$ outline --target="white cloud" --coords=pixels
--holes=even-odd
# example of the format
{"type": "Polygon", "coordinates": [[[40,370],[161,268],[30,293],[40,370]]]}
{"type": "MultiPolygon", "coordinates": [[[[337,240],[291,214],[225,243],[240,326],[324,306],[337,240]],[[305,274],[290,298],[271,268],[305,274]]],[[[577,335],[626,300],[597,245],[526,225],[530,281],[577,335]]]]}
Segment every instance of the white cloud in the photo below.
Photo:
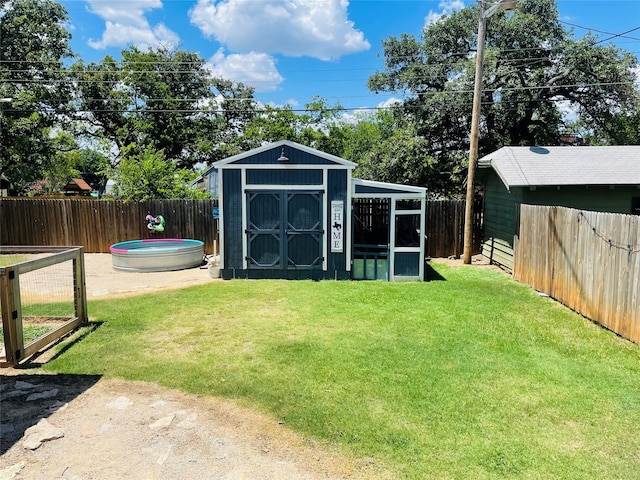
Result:
{"type": "Polygon", "coordinates": [[[100,40],[91,40],[87,43],[93,48],[100,49],[115,46],[124,46],[132,43],[142,49],[163,46],[170,48],[176,47],[180,40],[178,35],[161,23],[151,27],[145,16],[146,11],[162,7],[162,2],[158,0],[132,0],[125,2],[106,2],[102,0],[88,0],[89,10],[105,20],[105,30],[100,40]]]}
{"type": "Polygon", "coordinates": [[[441,12],[435,12],[431,9],[425,20],[425,25],[427,26],[438,21],[445,15],[449,15],[454,12],[460,10],[464,9],[464,2],[461,0],[444,0],[439,3],[439,7],[441,10],[441,12]]]}
{"type": "Polygon", "coordinates": [[[377,108],[388,108],[395,104],[402,103],[402,100],[394,97],[392,97],[382,102],[377,105],[377,108]]]}
{"type": "Polygon", "coordinates": [[[570,122],[575,121],[579,117],[578,106],[574,105],[568,100],[564,99],[561,97],[555,97],[551,99],[556,101],[556,105],[561,115],[564,122],[570,122]]]}
{"type": "Polygon", "coordinates": [[[232,51],[255,51],[292,56],[308,56],[324,60],[336,59],[344,55],[369,49],[370,45],[362,32],[354,28],[354,23],[347,17],[348,0],[266,0],[251,2],[244,0],[199,0],[189,13],[191,20],[206,36],[214,38],[232,51]]]}
{"type": "Polygon", "coordinates": [[[241,82],[254,87],[258,92],[275,91],[284,80],[277,70],[275,59],[267,54],[252,52],[245,54],[232,54],[225,56],[223,49],[221,47],[213,56],[209,61],[208,65],[213,75],[237,82],[241,82]]]}

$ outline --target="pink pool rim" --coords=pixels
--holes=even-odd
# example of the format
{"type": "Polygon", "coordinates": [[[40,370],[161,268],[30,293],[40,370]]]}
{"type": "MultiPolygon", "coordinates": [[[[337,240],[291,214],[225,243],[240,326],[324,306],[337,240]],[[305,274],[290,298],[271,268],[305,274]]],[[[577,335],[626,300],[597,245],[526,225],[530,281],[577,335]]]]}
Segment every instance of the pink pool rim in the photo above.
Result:
{"type": "Polygon", "coordinates": [[[204,257],[204,243],[198,240],[188,239],[146,239],[121,242],[110,246],[113,267],[120,270],[144,272],[182,270],[202,265],[204,257]]]}

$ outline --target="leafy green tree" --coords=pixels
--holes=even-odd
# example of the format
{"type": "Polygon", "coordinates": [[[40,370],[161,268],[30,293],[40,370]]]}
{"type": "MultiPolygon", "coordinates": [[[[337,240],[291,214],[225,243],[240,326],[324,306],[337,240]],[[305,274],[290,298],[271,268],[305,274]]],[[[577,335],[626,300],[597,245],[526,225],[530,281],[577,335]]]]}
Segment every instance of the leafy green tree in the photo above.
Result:
{"type": "Polygon", "coordinates": [[[342,108],[340,104],[328,105],[325,99],[316,96],[312,101],[305,105],[303,112],[297,112],[289,105],[278,107],[266,106],[247,123],[243,131],[241,148],[245,150],[258,147],[266,143],[284,140],[289,140],[330,153],[339,154],[334,152],[335,148],[331,143],[331,136],[336,126],[340,124],[339,113],[342,108]]]}
{"type": "Polygon", "coordinates": [[[619,114],[610,119],[610,124],[608,129],[607,127],[607,136],[610,144],[635,145],[640,145],[640,101],[639,104],[635,111],[635,112],[627,114],[619,114]]]}
{"type": "MultiPolygon", "coordinates": [[[[480,156],[506,145],[524,145],[557,144],[564,127],[559,101],[564,101],[574,108],[582,121],[597,137],[612,137],[620,112],[631,112],[636,108],[633,70],[638,60],[630,53],[602,43],[590,35],[578,40],[572,38],[559,21],[556,5],[553,0],[521,0],[514,14],[497,13],[487,23],[480,133],[480,156]]],[[[474,5],[452,14],[426,27],[420,40],[408,34],[383,40],[385,68],[369,78],[368,85],[372,91],[405,92],[404,102],[396,111],[398,115],[409,120],[416,130],[416,134],[426,140],[426,154],[438,159],[442,173],[451,172],[450,188],[461,191],[462,184],[456,172],[463,169],[468,150],[475,65],[472,54],[477,44],[478,7],[474,5]]]]}
{"type": "Polygon", "coordinates": [[[244,124],[253,117],[255,108],[252,88],[226,80],[212,77],[204,60],[196,53],[179,50],[171,51],[164,48],[142,52],[134,46],[122,52],[122,60],[118,61],[109,55],[97,63],[85,64],[81,61],[73,65],[73,72],[78,81],[78,119],[84,128],[80,135],[94,140],[111,142],[115,154],[110,159],[110,166],[115,169],[126,154],[140,153],[149,148],[164,151],[165,156],[184,168],[190,168],[199,163],[209,163],[225,157],[233,150],[244,124]]]}
{"type": "Polygon", "coordinates": [[[203,193],[196,189],[187,188],[188,183],[195,178],[195,173],[189,170],[179,168],[175,162],[167,159],[163,151],[155,151],[150,146],[141,152],[125,156],[113,174],[116,185],[115,195],[126,200],[135,200],[139,201],[157,198],[206,198],[207,194],[203,193]]]}
{"type": "Polygon", "coordinates": [[[27,185],[42,178],[46,168],[52,169],[51,163],[55,161],[55,142],[50,133],[59,117],[68,113],[68,103],[71,96],[71,85],[68,81],[68,76],[63,61],[74,56],[68,44],[70,36],[64,25],[69,19],[63,6],[50,0],[0,0],[0,99],[0,173],[6,175],[13,184],[14,193],[24,193],[27,185]]]}

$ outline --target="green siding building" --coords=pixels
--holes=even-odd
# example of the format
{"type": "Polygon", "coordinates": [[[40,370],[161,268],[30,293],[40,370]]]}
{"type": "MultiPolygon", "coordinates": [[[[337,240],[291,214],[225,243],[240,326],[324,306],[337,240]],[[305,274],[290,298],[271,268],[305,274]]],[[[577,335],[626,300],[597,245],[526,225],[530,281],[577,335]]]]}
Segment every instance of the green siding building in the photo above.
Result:
{"type": "Polygon", "coordinates": [[[492,262],[512,271],[514,237],[517,233],[519,224],[518,213],[520,204],[561,206],[585,210],[627,214],[640,214],[640,146],[604,146],[600,147],[504,147],[478,160],[478,177],[484,186],[484,237],[482,253],[492,262]]]}

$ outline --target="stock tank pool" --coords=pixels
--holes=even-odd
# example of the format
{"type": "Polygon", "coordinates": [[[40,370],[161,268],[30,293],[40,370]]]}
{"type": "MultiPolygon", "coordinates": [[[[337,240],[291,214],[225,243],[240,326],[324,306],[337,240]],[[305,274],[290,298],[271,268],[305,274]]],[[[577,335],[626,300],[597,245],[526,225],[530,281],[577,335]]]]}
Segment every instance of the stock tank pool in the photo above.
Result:
{"type": "Polygon", "coordinates": [[[186,239],[146,239],[121,242],[110,246],[113,267],[120,270],[143,272],[169,271],[186,269],[202,265],[204,257],[204,243],[198,240],[186,239]]]}

